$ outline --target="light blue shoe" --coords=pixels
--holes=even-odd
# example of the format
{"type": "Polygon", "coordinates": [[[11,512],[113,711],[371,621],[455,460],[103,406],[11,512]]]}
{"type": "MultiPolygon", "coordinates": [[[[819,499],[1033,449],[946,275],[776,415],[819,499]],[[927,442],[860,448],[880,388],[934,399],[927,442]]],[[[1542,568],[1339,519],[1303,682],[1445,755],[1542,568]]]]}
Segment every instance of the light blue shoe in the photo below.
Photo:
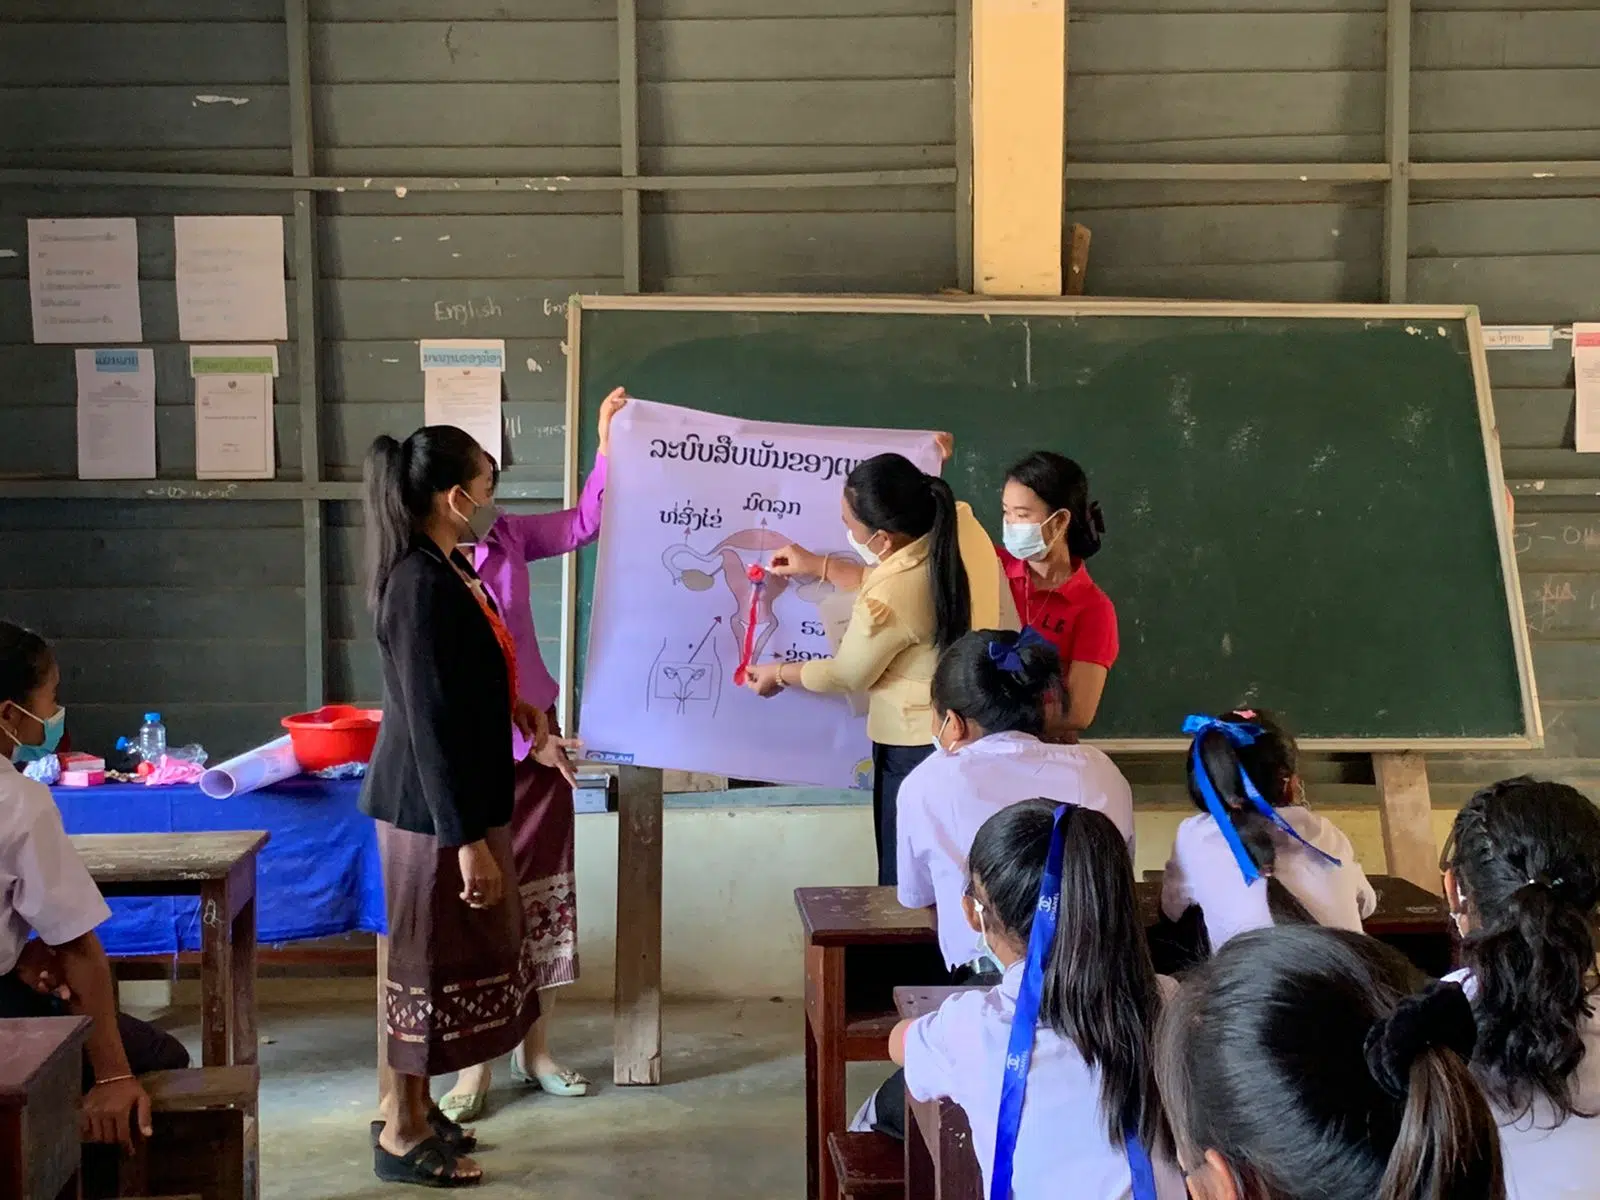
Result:
{"type": "Polygon", "coordinates": [[[519,1048],[510,1055],[510,1070],[514,1078],[526,1085],[536,1087],[553,1096],[563,1098],[574,1098],[587,1096],[592,1083],[580,1073],[569,1069],[538,1076],[530,1075],[523,1065],[519,1048]]]}

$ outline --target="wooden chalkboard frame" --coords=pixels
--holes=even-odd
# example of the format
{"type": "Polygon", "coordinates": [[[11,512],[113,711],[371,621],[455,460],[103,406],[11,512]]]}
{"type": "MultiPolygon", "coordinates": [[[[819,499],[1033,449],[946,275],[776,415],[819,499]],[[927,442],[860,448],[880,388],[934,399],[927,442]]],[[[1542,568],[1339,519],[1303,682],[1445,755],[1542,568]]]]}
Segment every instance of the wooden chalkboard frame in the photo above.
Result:
{"type": "MultiPolygon", "coordinates": [[[[856,296],[728,296],[596,295],[572,297],[568,307],[565,500],[572,505],[578,496],[581,320],[583,311],[795,312],[1069,317],[1140,316],[1463,321],[1467,330],[1493,512],[1521,693],[1524,735],[1494,738],[1305,738],[1302,749],[1324,753],[1460,753],[1537,749],[1543,745],[1543,730],[1513,542],[1509,497],[1502,470],[1480,320],[1476,306],[1246,303],[1215,301],[1000,299],[977,296],[924,297],[856,296]]],[[[574,677],[577,570],[572,556],[563,559],[562,672],[562,715],[564,727],[573,728],[569,682],[574,677]]],[[[1088,739],[1107,752],[1164,752],[1184,749],[1188,742],[1181,738],[1088,739]]]]}

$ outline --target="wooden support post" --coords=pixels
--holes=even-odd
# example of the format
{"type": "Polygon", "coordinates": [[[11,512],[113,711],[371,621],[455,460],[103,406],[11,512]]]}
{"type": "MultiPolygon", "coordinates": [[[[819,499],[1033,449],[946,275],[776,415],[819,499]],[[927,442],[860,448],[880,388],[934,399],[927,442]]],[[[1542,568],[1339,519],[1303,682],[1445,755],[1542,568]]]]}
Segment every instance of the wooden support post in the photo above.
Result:
{"type": "Polygon", "coordinates": [[[1387,864],[1387,874],[1399,876],[1437,894],[1441,887],[1438,865],[1438,847],[1433,833],[1432,810],[1425,761],[1419,753],[1405,752],[1373,754],[1374,772],[1379,792],[1382,830],[1387,864]]]}
{"type": "Polygon", "coordinates": [[[974,287],[988,295],[1056,296],[1062,293],[1062,252],[1064,179],[1067,0],[972,0],[972,81],[971,114],[973,159],[974,287]]]}
{"type": "Polygon", "coordinates": [[[662,948],[663,808],[662,772],[654,769],[623,767],[618,772],[619,796],[616,961],[614,1001],[614,1082],[618,1085],[654,1085],[660,1082],[662,1036],[661,1013],[662,948]]]}
{"type": "Polygon", "coordinates": [[[1068,229],[1068,241],[1065,294],[1071,296],[1081,296],[1084,292],[1092,235],[1089,228],[1073,222],[1068,229]]]}

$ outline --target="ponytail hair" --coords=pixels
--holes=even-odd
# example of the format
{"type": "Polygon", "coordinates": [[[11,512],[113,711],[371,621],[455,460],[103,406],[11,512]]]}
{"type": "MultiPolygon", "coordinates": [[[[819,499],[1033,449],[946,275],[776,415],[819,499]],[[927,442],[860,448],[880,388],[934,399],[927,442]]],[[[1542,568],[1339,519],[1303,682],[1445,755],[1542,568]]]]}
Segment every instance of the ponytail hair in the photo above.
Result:
{"type": "MultiPolygon", "coordinates": [[[[1039,1020],[1073,1043],[1088,1065],[1100,1072],[1100,1111],[1108,1140],[1120,1146],[1126,1129],[1133,1128],[1150,1156],[1171,1157],[1172,1138],[1158,1097],[1154,1071],[1154,1040],[1161,996],[1141,921],[1130,855],[1123,835],[1107,816],[1090,809],[1066,805],[1061,817],[1062,874],[1055,939],[1046,957],[1039,1020]]],[[[969,895],[981,889],[987,912],[1016,944],[1026,946],[1031,935],[1058,805],[1043,798],[1009,805],[985,821],[976,834],[968,859],[969,895]]]]}
{"type": "Polygon", "coordinates": [[[1487,1101],[1467,1066],[1474,1034],[1471,1006],[1457,985],[1436,983],[1419,992],[1424,978],[1397,950],[1350,931],[1304,926],[1250,931],[1232,939],[1211,959],[1193,969],[1160,1018],[1156,1072],[1175,1136],[1179,1163],[1192,1171],[1209,1149],[1228,1161],[1252,1200],[1502,1200],[1505,1195],[1498,1129],[1487,1101]]]}
{"type": "Polygon", "coordinates": [[[1573,1116],[1594,1116],[1578,1109],[1573,1079],[1586,1054],[1582,1028],[1592,1013],[1600,980],[1596,974],[1596,909],[1600,899],[1600,814],[1583,794],[1570,786],[1522,777],[1499,782],[1477,792],[1458,813],[1442,861],[1453,872],[1473,927],[1461,944],[1462,961],[1475,975],[1478,1042],[1472,1065],[1493,1101],[1521,1119],[1538,1100],[1549,1104],[1556,1125],[1573,1116]]]}
{"type": "Polygon", "coordinates": [[[1053,451],[1035,451],[1008,469],[1007,477],[1034,492],[1052,513],[1062,511],[1070,515],[1066,538],[1068,552],[1074,559],[1085,560],[1093,556],[1101,547],[1106,527],[1099,504],[1091,499],[1086,473],[1076,461],[1053,451]]]}
{"type": "Polygon", "coordinates": [[[1254,740],[1242,746],[1214,727],[1198,733],[1190,754],[1186,756],[1186,780],[1192,801],[1203,812],[1210,812],[1197,771],[1203,770],[1246,852],[1266,881],[1269,911],[1275,924],[1316,923],[1307,909],[1275,875],[1276,847],[1273,822],[1256,808],[1245,793],[1242,779],[1247,776],[1258,792],[1273,807],[1283,806],[1298,770],[1298,748],[1292,735],[1269,713],[1251,709],[1230,711],[1215,718],[1220,723],[1254,729],[1254,740]]]}
{"type": "Polygon", "coordinates": [[[959,550],[957,509],[953,491],[942,478],[925,474],[903,455],[888,452],[862,461],[847,476],[844,496],[859,521],[870,529],[913,538],[929,537],[929,573],[935,619],[935,646],[942,651],[971,629],[970,587],[959,550]]]}
{"type": "Polygon", "coordinates": [[[379,435],[370,446],[364,465],[364,517],[367,573],[366,596],[369,607],[376,610],[389,575],[406,551],[411,539],[432,509],[434,495],[468,484],[486,470],[493,476],[497,473],[494,463],[471,435],[456,427],[441,425],[418,428],[403,443],[388,435],[379,435]]]}
{"type": "Polygon", "coordinates": [[[930,687],[937,714],[955,713],[980,727],[984,733],[1018,732],[1039,736],[1044,730],[1044,701],[1049,694],[1062,686],[1060,658],[1053,646],[1031,630],[1022,633],[994,630],[974,630],[962,635],[940,655],[930,687]]]}

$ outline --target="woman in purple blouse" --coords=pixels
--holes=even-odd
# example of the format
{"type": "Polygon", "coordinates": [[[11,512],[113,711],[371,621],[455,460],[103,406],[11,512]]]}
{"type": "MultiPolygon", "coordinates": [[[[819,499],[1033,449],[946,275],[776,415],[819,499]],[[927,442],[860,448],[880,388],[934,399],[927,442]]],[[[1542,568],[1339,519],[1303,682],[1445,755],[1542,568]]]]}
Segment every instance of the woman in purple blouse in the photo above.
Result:
{"type": "MultiPolygon", "coordinates": [[[[554,705],[559,689],[540,652],[531,606],[528,564],[574,551],[596,539],[600,528],[611,420],[626,402],[625,389],[617,388],[601,404],[598,425],[598,452],[576,508],[530,516],[500,512],[486,535],[473,549],[473,565],[504,615],[516,645],[520,707],[530,710],[513,728],[515,796],[511,827],[514,859],[524,915],[523,956],[533,963],[533,979],[541,991],[541,1014],[510,1061],[516,1078],[557,1096],[585,1096],[590,1081],[557,1063],[550,1055],[546,1034],[554,987],[575,981],[578,975],[574,847],[574,773],[566,752],[572,743],[561,738],[554,705]],[[537,723],[546,733],[538,747],[524,731],[537,723]]],[[[492,1080],[490,1062],[461,1071],[452,1090],[440,1100],[440,1109],[454,1121],[472,1120],[480,1114],[492,1080]]]]}

